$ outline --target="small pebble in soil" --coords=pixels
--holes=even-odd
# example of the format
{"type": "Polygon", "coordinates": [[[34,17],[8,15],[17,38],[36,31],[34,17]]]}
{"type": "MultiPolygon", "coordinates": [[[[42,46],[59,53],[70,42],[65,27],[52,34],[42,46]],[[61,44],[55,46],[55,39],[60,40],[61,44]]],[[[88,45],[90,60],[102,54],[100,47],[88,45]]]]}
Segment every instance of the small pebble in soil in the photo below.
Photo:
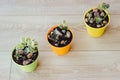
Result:
{"type": "Polygon", "coordinates": [[[107,24],[107,21],[104,20],[103,23],[106,24],[107,24]]]}
{"type": "Polygon", "coordinates": [[[59,43],[64,44],[65,44],[65,41],[63,40],[59,43]]]}
{"type": "Polygon", "coordinates": [[[65,40],[65,44],[69,41],[65,40]]]}
{"type": "Polygon", "coordinates": [[[104,26],[104,24],[101,24],[101,26],[104,26]]]}
{"type": "Polygon", "coordinates": [[[33,60],[29,59],[28,60],[24,60],[23,63],[23,65],[27,65],[28,64],[33,60]]]}
{"type": "Polygon", "coordinates": [[[89,17],[90,15],[90,13],[88,13],[87,12],[86,17],[89,17]]]}
{"type": "Polygon", "coordinates": [[[19,55],[19,57],[24,57],[21,55],[19,55]]]}
{"type": "Polygon", "coordinates": [[[48,35],[49,40],[50,39],[50,35],[48,35]]]}
{"type": "Polygon", "coordinates": [[[67,31],[63,30],[61,31],[64,33],[67,31]]]}
{"type": "Polygon", "coordinates": [[[98,12],[94,12],[94,15],[95,17],[100,15],[99,14],[98,12]]]}
{"type": "Polygon", "coordinates": [[[85,18],[85,22],[88,22],[88,20],[89,19],[85,18]]]}
{"type": "Polygon", "coordinates": [[[49,39],[54,41],[54,38],[51,38],[51,35],[48,35],[48,37],[49,39]]]}
{"type": "Polygon", "coordinates": [[[100,12],[102,13],[99,15],[104,17],[105,15],[105,13],[104,12],[100,12]]]}
{"type": "Polygon", "coordinates": [[[90,23],[93,23],[94,21],[94,19],[92,17],[90,20],[90,23]]]}
{"type": "Polygon", "coordinates": [[[98,12],[98,8],[94,8],[93,11],[94,12],[98,12]]]}
{"type": "Polygon", "coordinates": [[[16,53],[21,54],[25,53],[24,52],[21,48],[20,50],[16,50],[16,53]]]}
{"type": "Polygon", "coordinates": [[[71,35],[69,31],[66,32],[66,37],[69,38],[71,37],[71,35]]]}
{"type": "Polygon", "coordinates": [[[99,24],[97,24],[97,27],[100,28],[102,26],[99,24]]]}
{"type": "Polygon", "coordinates": [[[28,53],[27,56],[27,58],[31,58],[33,55],[33,53],[28,53]]]}
{"type": "Polygon", "coordinates": [[[56,46],[57,46],[60,44],[58,43],[53,44],[56,46]]]}
{"type": "Polygon", "coordinates": [[[62,33],[56,28],[54,31],[56,34],[62,36],[62,33]]]}
{"type": "Polygon", "coordinates": [[[48,37],[49,39],[54,41],[54,39],[50,37],[52,36],[50,35],[48,35],[48,37]]]}
{"type": "Polygon", "coordinates": [[[52,31],[51,30],[50,35],[53,35],[54,32],[52,31]]]}
{"type": "Polygon", "coordinates": [[[59,40],[59,35],[58,36],[57,34],[56,39],[59,40]]]}

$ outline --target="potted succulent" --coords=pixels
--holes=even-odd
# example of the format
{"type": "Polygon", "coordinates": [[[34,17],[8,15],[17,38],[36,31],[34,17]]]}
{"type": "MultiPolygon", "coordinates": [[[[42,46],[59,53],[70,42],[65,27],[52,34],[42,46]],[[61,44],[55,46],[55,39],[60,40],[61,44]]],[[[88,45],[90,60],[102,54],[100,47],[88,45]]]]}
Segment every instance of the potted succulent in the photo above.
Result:
{"type": "Polygon", "coordinates": [[[63,22],[63,24],[58,25],[54,25],[53,27],[48,30],[47,35],[47,40],[53,50],[56,54],[61,56],[67,54],[70,49],[72,40],[73,39],[73,35],[72,31],[68,28],[68,24],[67,26],[65,19],[63,22]]]}
{"type": "Polygon", "coordinates": [[[26,72],[31,72],[35,70],[37,66],[38,61],[38,57],[39,53],[37,45],[39,44],[34,40],[30,38],[23,38],[21,42],[15,46],[15,47],[12,53],[12,58],[15,63],[20,67],[20,69],[26,72]]]}
{"type": "Polygon", "coordinates": [[[100,37],[104,32],[106,28],[110,21],[110,16],[106,10],[107,9],[110,7],[109,4],[103,3],[101,4],[96,8],[92,8],[85,12],[84,19],[85,24],[87,29],[88,34],[92,36],[93,37],[100,37]]]}

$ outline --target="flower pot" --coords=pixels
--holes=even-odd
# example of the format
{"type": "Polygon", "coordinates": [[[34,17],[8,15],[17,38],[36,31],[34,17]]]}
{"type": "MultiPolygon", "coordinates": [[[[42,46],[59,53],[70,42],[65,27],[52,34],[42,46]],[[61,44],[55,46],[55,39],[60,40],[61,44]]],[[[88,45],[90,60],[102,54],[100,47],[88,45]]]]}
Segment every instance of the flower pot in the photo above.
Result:
{"type": "MultiPolygon", "coordinates": [[[[15,62],[13,58],[13,54],[15,50],[15,48],[12,53],[12,59],[14,63],[18,66],[19,66],[20,69],[25,72],[31,72],[35,70],[37,66],[38,62],[38,55],[35,61],[27,65],[21,65],[15,62]]],[[[39,52],[38,50],[38,54],[39,56],[39,52]]]]}
{"type": "Polygon", "coordinates": [[[110,22],[110,16],[106,10],[103,11],[108,15],[108,22],[105,26],[98,28],[94,28],[89,25],[85,22],[85,15],[91,10],[95,8],[90,8],[92,9],[87,10],[84,15],[84,23],[85,23],[88,34],[93,37],[98,37],[102,36],[107,27],[110,22]]]}
{"type": "MultiPolygon", "coordinates": [[[[54,26],[48,30],[47,35],[46,37],[48,42],[53,50],[57,55],[62,56],[68,53],[71,47],[71,43],[72,41],[67,45],[63,47],[57,47],[52,45],[48,40],[48,34],[55,28],[59,26],[57,25],[54,26]]],[[[70,31],[72,34],[72,40],[73,38],[73,33],[71,31],[70,29],[70,31]]]]}

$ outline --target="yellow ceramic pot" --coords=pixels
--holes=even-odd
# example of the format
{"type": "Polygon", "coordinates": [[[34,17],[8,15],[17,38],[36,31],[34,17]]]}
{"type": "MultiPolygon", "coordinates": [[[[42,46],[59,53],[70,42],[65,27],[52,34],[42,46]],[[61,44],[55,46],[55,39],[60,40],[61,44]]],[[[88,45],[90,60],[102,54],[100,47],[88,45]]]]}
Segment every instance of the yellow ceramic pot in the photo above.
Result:
{"type": "Polygon", "coordinates": [[[85,23],[88,34],[93,37],[98,37],[102,36],[106,28],[110,22],[110,16],[106,10],[104,10],[107,15],[108,15],[108,19],[109,19],[107,24],[104,26],[100,28],[94,28],[88,25],[85,21],[85,15],[91,10],[95,8],[90,8],[92,9],[87,10],[84,15],[84,23],[85,23]]]}
{"type": "MultiPolygon", "coordinates": [[[[60,56],[62,56],[68,53],[71,47],[71,43],[72,41],[69,44],[63,47],[57,47],[52,45],[52,44],[50,44],[50,42],[48,41],[48,35],[54,28],[58,27],[58,25],[56,25],[49,29],[47,33],[47,36],[46,36],[47,40],[51,47],[56,54],[60,56]]],[[[71,32],[72,33],[72,39],[73,39],[73,33],[71,32]]],[[[70,31],[71,31],[71,30],[70,31]]]]}

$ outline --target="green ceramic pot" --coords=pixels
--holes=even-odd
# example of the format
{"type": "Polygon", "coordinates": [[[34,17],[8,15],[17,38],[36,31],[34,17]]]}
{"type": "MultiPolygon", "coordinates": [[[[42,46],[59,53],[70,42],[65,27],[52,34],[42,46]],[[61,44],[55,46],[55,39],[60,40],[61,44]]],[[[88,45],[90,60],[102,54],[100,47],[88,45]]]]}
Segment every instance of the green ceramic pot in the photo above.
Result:
{"type": "Polygon", "coordinates": [[[37,68],[38,62],[39,50],[38,51],[38,55],[35,61],[30,64],[26,65],[21,65],[15,62],[13,58],[13,54],[14,50],[13,49],[12,55],[12,59],[15,64],[18,65],[21,70],[25,72],[31,72],[35,70],[37,68]]]}

